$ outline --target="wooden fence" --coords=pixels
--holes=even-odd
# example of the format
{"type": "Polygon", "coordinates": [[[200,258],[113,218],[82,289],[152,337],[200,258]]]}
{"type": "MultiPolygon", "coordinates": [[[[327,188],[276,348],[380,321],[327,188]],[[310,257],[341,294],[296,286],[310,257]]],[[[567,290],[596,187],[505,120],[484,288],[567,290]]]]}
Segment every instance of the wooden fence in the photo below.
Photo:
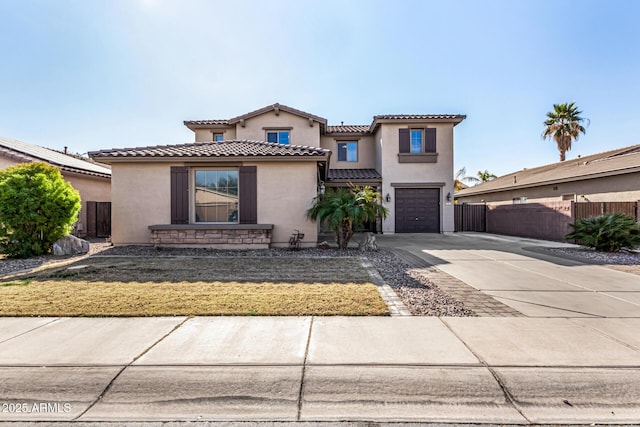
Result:
{"type": "Polygon", "coordinates": [[[511,205],[479,204],[463,204],[454,206],[455,231],[471,231],[484,232],[550,240],[562,241],[565,234],[569,232],[568,224],[577,220],[605,214],[621,212],[638,219],[638,202],[559,202],[515,204],[511,205]]]}

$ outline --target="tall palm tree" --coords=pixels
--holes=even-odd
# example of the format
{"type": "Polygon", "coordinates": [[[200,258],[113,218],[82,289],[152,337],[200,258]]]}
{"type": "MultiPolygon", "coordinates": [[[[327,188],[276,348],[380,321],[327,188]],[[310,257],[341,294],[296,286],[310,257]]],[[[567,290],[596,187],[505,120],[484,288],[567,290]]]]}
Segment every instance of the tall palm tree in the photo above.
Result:
{"type": "Polygon", "coordinates": [[[487,170],[483,171],[478,171],[477,174],[477,178],[478,182],[486,182],[497,178],[497,175],[491,173],[487,170]]]}
{"type": "Polygon", "coordinates": [[[547,113],[547,120],[544,121],[545,128],[542,134],[542,139],[554,139],[560,154],[560,161],[564,161],[566,152],[570,150],[573,141],[577,140],[580,134],[585,134],[585,129],[581,123],[589,120],[579,116],[583,113],[575,106],[575,102],[570,103],[556,104],[553,105],[554,111],[547,113]]]}
{"type": "Polygon", "coordinates": [[[327,189],[325,193],[315,198],[312,206],[306,213],[308,218],[314,220],[327,221],[327,225],[335,232],[338,245],[342,249],[346,249],[354,231],[368,221],[372,221],[379,217],[386,218],[389,210],[380,204],[381,195],[370,186],[358,187],[350,183],[348,188],[327,189]]]}

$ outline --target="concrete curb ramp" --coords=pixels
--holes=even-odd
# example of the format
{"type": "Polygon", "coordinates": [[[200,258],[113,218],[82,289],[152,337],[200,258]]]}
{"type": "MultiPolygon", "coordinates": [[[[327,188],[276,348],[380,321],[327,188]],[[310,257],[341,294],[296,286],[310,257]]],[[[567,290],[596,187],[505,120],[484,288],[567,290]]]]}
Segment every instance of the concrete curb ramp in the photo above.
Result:
{"type": "Polygon", "coordinates": [[[580,423],[638,423],[640,414],[640,319],[576,319],[368,317],[229,317],[177,318],[2,318],[0,326],[0,421],[31,422],[38,421],[125,422],[196,421],[333,422],[343,421],[511,424],[580,423]]]}

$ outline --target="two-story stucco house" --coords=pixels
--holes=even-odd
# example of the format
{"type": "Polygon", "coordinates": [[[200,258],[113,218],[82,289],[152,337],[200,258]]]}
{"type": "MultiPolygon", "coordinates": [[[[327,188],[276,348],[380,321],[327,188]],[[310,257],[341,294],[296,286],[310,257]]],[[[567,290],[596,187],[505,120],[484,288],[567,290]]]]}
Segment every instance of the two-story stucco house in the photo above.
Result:
{"type": "Polygon", "coordinates": [[[385,233],[453,231],[453,153],[454,127],[464,119],[465,115],[375,115],[371,124],[329,126],[326,119],[280,104],[275,104],[229,119],[185,121],[185,125],[194,132],[195,143],[175,145],[103,150],[90,153],[91,158],[112,166],[112,215],[114,244],[145,244],[218,247],[285,247],[291,234],[296,229],[305,234],[304,246],[317,243],[318,225],[308,220],[305,215],[314,198],[326,188],[353,184],[374,186],[383,196],[382,203],[389,208],[390,216],[369,228],[385,233]]]}

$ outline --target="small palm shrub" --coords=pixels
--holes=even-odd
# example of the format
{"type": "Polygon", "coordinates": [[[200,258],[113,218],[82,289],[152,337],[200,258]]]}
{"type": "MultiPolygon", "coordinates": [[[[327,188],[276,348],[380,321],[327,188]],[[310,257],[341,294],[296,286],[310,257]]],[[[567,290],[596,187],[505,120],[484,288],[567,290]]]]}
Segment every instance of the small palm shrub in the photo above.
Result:
{"type": "Polygon", "coordinates": [[[633,217],[628,216],[622,213],[615,213],[589,218],[576,220],[573,224],[569,224],[573,231],[565,236],[566,240],[575,239],[584,245],[595,249],[599,251],[610,252],[615,252],[619,251],[623,248],[632,249],[640,245],[640,228],[633,217]]]}

